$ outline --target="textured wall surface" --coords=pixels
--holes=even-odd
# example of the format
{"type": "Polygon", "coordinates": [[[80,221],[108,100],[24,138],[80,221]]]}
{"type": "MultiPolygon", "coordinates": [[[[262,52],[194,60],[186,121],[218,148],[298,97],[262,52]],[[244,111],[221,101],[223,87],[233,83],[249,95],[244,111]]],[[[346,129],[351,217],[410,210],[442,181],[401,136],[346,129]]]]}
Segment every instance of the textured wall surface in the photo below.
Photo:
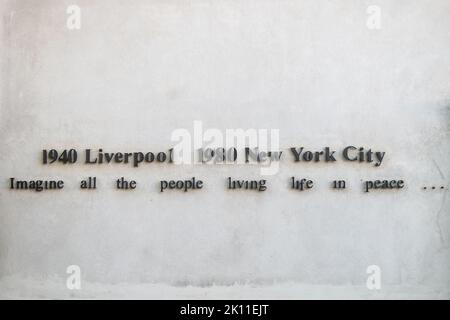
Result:
{"type": "Polygon", "coordinates": [[[448,194],[450,171],[450,2],[446,0],[392,1],[288,1],[203,1],[112,1],[0,0],[1,20],[0,159],[0,296],[37,298],[104,297],[154,297],[339,298],[450,298],[450,201],[448,194]],[[259,167],[243,165],[215,166],[151,164],[134,168],[122,165],[87,166],[82,164],[43,166],[39,156],[43,148],[103,148],[109,151],[165,151],[172,145],[171,134],[176,128],[192,129],[194,120],[201,120],[205,128],[280,129],[280,147],[286,155],[277,174],[268,177],[268,191],[226,191],[226,177],[260,179],[259,167]],[[287,148],[301,145],[315,150],[327,146],[339,150],[348,145],[362,146],[387,152],[381,167],[350,162],[294,164],[287,148]],[[65,190],[40,192],[9,190],[8,179],[60,178],[65,180],[65,190]],[[196,192],[157,192],[159,179],[201,177],[206,187],[196,192]],[[363,193],[360,180],[378,178],[405,179],[404,190],[363,193]],[[66,267],[78,264],[82,273],[82,290],[66,289],[66,267]],[[382,290],[370,291],[366,287],[368,265],[378,265],[382,272],[382,290]],[[290,176],[313,178],[316,187],[304,193],[288,189],[290,176]],[[81,7],[81,29],[69,30],[66,25],[68,4],[81,7]],[[376,4],[381,10],[380,29],[367,28],[367,7],[376,4]],[[114,180],[122,176],[139,181],[136,191],[114,190],[114,180]],[[94,175],[100,180],[97,191],[80,191],[79,180],[94,175]],[[347,179],[348,190],[335,192],[328,187],[333,179],[347,179]],[[423,186],[438,186],[436,190],[423,190],[423,186]]]}

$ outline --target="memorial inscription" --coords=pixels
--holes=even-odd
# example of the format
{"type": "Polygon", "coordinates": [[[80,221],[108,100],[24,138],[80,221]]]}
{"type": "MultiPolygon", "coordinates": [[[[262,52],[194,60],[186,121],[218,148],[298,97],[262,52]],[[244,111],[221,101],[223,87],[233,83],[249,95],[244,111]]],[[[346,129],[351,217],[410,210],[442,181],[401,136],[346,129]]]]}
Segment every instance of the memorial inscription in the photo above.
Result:
{"type": "MultiPolygon", "coordinates": [[[[165,152],[106,152],[101,148],[95,150],[88,148],[84,150],[84,164],[98,164],[129,164],[136,169],[140,164],[154,162],[174,164],[174,147],[165,152]]],[[[222,161],[229,160],[233,163],[245,164],[254,163],[261,165],[268,162],[282,160],[283,151],[264,151],[257,148],[245,147],[244,152],[244,159],[242,163],[238,162],[238,152],[236,148],[199,149],[197,154],[201,157],[197,159],[199,164],[214,163],[218,164],[222,161]]],[[[293,156],[294,163],[309,162],[334,162],[338,161],[337,151],[329,147],[324,147],[318,150],[311,150],[304,147],[290,147],[290,151],[293,156]]],[[[346,161],[361,163],[373,163],[375,167],[380,167],[384,160],[386,153],[381,151],[374,151],[370,148],[349,146],[342,149],[341,156],[346,161]]],[[[64,188],[64,180],[23,179],[17,179],[11,176],[9,183],[9,190],[34,190],[38,192],[45,190],[59,190],[64,188]]],[[[42,163],[46,165],[57,164],[77,164],[79,152],[74,148],[61,150],[52,149],[42,150],[42,163]]],[[[185,192],[204,189],[204,181],[193,177],[188,179],[159,180],[159,187],[160,194],[172,190],[179,190],[185,192]]],[[[264,193],[268,188],[268,179],[256,179],[234,178],[230,176],[226,180],[226,189],[231,190],[255,190],[264,193]]],[[[406,185],[404,178],[398,179],[389,179],[362,180],[363,192],[368,193],[377,190],[402,190],[406,185]]],[[[310,178],[297,178],[293,176],[289,180],[290,190],[304,191],[315,189],[316,183],[310,178]]],[[[119,190],[135,190],[138,186],[138,181],[121,177],[115,180],[115,187],[119,190]]],[[[79,185],[81,190],[97,190],[97,177],[91,176],[82,180],[79,185]]],[[[345,180],[331,180],[331,189],[340,190],[347,190],[349,183],[345,180]]]]}

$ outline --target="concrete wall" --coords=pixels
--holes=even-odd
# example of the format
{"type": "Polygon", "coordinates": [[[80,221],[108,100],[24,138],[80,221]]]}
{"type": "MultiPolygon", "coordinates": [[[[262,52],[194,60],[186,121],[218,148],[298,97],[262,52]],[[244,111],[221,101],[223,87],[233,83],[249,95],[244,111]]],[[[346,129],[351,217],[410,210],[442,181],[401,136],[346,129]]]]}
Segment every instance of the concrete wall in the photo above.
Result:
{"type": "Polygon", "coordinates": [[[0,183],[0,297],[159,297],[335,297],[377,298],[450,297],[449,204],[450,34],[450,4],[447,0],[423,1],[266,1],[111,1],[1,0],[0,183]],[[169,149],[173,130],[180,128],[192,129],[194,120],[201,120],[205,128],[280,129],[280,148],[286,153],[278,174],[267,177],[269,189],[264,192],[226,190],[226,177],[260,178],[259,167],[246,165],[213,166],[152,164],[136,168],[120,165],[89,166],[81,164],[43,166],[39,160],[42,148],[103,148],[109,151],[157,151],[169,149]],[[303,164],[293,162],[287,148],[301,145],[315,150],[327,145],[339,150],[348,145],[362,146],[387,152],[382,166],[347,162],[303,164]],[[67,183],[64,190],[39,193],[9,190],[8,178],[61,178],[67,183]],[[206,186],[200,191],[159,193],[157,182],[162,179],[194,177],[202,178],[206,186]],[[361,180],[378,178],[405,179],[407,187],[400,191],[362,192],[361,180]],[[83,290],[69,291],[66,287],[66,267],[77,264],[82,270],[83,290]],[[366,267],[377,264],[382,270],[382,290],[370,291],[366,288],[366,267]],[[81,7],[81,30],[68,30],[66,7],[74,3],[81,7]],[[290,176],[314,179],[315,189],[303,193],[289,190],[290,176]],[[381,8],[381,28],[373,30],[367,26],[369,4],[381,8]],[[114,190],[114,180],[122,176],[139,181],[136,191],[114,190]],[[80,191],[79,180],[94,175],[100,180],[97,191],[80,191]],[[333,179],[347,179],[348,190],[335,192],[328,186],[333,179]],[[444,186],[444,190],[422,190],[423,186],[444,186]]]}

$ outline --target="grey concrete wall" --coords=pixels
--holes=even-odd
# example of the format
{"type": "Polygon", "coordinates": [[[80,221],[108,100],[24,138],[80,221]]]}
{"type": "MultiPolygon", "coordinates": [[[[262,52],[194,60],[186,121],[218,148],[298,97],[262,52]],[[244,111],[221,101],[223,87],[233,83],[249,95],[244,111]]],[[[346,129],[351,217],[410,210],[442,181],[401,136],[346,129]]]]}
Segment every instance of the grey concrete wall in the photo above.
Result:
{"type": "Polygon", "coordinates": [[[9,1],[1,0],[0,209],[0,296],[5,297],[105,297],[132,292],[139,297],[157,297],[162,285],[168,297],[225,296],[245,291],[248,285],[262,288],[242,297],[328,297],[332,289],[336,297],[376,298],[381,297],[450,297],[449,205],[450,33],[450,4],[447,0],[422,1],[198,1],[9,1]],[[165,150],[172,145],[171,134],[177,128],[192,129],[194,120],[201,120],[205,128],[280,129],[280,148],[286,153],[278,174],[269,177],[266,193],[226,191],[226,177],[260,178],[258,166],[187,166],[151,165],[134,168],[127,166],[41,165],[39,152],[45,148],[103,148],[110,151],[165,150]],[[387,152],[382,166],[346,162],[307,164],[294,163],[286,149],[294,145],[318,149],[327,145],[339,150],[348,145],[363,146],[387,152]],[[8,190],[8,178],[61,178],[67,183],[64,190],[38,193],[8,190]],[[161,179],[194,177],[202,178],[206,186],[199,192],[158,193],[157,182],[161,179]],[[362,193],[361,180],[380,178],[405,179],[405,190],[362,193]],[[79,265],[82,271],[83,290],[69,292],[65,287],[68,265],[79,265]],[[368,265],[378,265],[382,271],[382,289],[375,292],[365,288],[368,265]],[[306,194],[289,190],[290,176],[312,178],[317,185],[306,194]],[[68,30],[66,8],[73,3],[81,7],[81,30],[68,30]],[[128,192],[114,190],[114,180],[122,176],[138,180],[138,190],[128,192]],[[381,8],[381,28],[373,30],[366,26],[369,4],[381,8]],[[80,191],[79,180],[94,175],[99,179],[98,191],[80,191]],[[346,179],[350,187],[345,191],[333,191],[328,187],[332,179],[346,179]],[[423,185],[446,188],[423,191],[423,185]]]}

